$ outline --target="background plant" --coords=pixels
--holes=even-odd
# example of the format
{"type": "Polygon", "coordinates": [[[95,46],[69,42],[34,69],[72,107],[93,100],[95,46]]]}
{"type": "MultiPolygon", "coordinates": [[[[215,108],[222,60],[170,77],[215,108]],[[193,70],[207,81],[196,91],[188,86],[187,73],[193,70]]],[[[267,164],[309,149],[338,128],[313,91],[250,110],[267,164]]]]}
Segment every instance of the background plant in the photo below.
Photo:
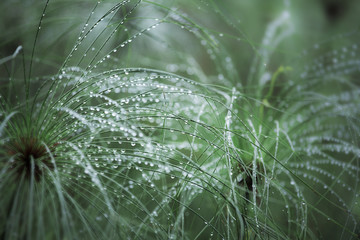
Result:
{"type": "Polygon", "coordinates": [[[279,239],[356,238],[358,217],[359,133],[358,32],[347,24],[357,16],[353,12],[360,6],[350,1],[343,4],[347,14],[333,13],[330,2],[309,3],[319,25],[313,26],[318,33],[308,44],[309,29],[303,15],[302,4],[279,1],[265,5],[262,1],[219,4],[215,2],[165,1],[82,2],[50,1],[22,7],[15,15],[16,2],[4,1],[1,6],[9,16],[3,16],[4,24],[19,23],[12,27],[3,28],[1,39],[1,173],[1,199],[0,232],[3,239],[80,239],[84,238],[109,239],[244,239],[260,238],[279,239]]]}

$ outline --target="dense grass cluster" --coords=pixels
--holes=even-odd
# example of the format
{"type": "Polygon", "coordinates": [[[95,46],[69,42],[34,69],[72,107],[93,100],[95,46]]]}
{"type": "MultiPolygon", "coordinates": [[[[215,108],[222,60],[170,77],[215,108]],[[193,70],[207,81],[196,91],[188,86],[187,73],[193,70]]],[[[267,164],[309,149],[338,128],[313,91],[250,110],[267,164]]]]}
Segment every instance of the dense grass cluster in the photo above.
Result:
{"type": "Polygon", "coordinates": [[[335,8],[330,1],[315,1],[309,4],[311,10],[305,18],[301,1],[279,1],[269,2],[225,1],[221,4],[214,1],[113,1],[28,1],[21,3],[6,0],[0,3],[4,13],[0,27],[0,205],[0,239],[355,239],[359,238],[360,116],[360,58],[359,33],[355,25],[347,27],[357,16],[351,12],[360,8],[356,2],[347,1],[335,8]],[[307,21],[316,18],[316,24],[309,28],[307,21]]]}

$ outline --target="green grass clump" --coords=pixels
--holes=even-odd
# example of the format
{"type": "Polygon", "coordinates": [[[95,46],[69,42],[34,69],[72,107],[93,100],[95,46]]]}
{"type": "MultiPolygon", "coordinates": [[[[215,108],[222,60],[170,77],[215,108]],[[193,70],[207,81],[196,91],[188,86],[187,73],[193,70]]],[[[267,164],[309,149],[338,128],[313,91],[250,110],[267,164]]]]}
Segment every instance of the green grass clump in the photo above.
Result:
{"type": "MultiPolygon", "coordinates": [[[[320,32],[308,43],[306,37],[310,30],[303,19],[301,3],[284,1],[264,4],[260,0],[249,3],[244,1],[219,3],[212,1],[197,3],[189,1],[108,1],[48,1],[18,8],[16,3],[5,1],[0,4],[4,12],[3,21],[10,27],[0,26],[0,69],[0,239],[322,239],[357,239],[359,232],[359,108],[360,104],[358,30],[345,28],[350,18],[333,12],[330,3],[315,2],[311,4],[320,32]]],[[[356,17],[351,10],[359,7],[350,1],[342,6],[349,11],[347,16],[356,17]]]]}

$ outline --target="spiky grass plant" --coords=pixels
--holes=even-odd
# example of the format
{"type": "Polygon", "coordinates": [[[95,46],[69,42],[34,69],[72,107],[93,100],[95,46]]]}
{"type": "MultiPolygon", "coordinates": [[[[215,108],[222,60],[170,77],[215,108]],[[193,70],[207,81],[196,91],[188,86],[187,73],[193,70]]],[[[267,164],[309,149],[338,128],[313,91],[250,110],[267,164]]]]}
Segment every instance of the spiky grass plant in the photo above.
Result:
{"type": "MultiPolygon", "coordinates": [[[[287,238],[300,238],[352,239],[358,237],[359,228],[358,223],[359,219],[357,207],[359,197],[358,193],[359,169],[358,119],[359,115],[358,54],[358,45],[354,43],[360,37],[357,31],[341,35],[319,44],[313,45],[284,65],[284,60],[290,56],[288,44],[296,41],[291,37],[297,32],[293,25],[289,8],[268,24],[261,47],[257,48],[257,55],[250,66],[250,71],[244,87],[234,91],[226,126],[230,131],[227,139],[229,150],[233,155],[237,156],[232,168],[236,174],[234,180],[243,189],[248,206],[244,209],[248,217],[252,215],[254,224],[259,232],[251,232],[250,236],[260,236],[275,237],[262,229],[272,224],[271,229],[277,229],[278,238],[282,234],[287,238]]],[[[219,57],[230,59],[226,50],[220,50],[219,57]]]]}
{"type": "MultiPolygon", "coordinates": [[[[241,10],[243,2],[219,4],[211,1],[202,3],[157,1],[87,2],[70,3],[59,1],[48,1],[43,5],[19,10],[31,26],[7,29],[2,38],[1,106],[0,217],[1,239],[224,239],[279,239],[356,238],[358,217],[359,147],[359,100],[358,71],[357,32],[314,46],[308,55],[296,58],[296,65],[291,54],[296,44],[296,21],[291,18],[294,11],[286,4],[271,4],[271,23],[254,21],[252,28],[258,30],[255,34],[232,17],[230,7],[241,10]],[[221,24],[220,32],[216,30],[218,22],[209,27],[206,20],[216,18],[221,24]],[[242,56],[227,47],[244,49],[242,56]],[[258,31],[265,36],[263,40],[258,40],[258,31]],[[253,60],[249,62],[249,54],[254,54],[253,60]]],[[[15,7],[5,1],[1,3],[7,10],[15,7]]],[[[264,8],[259,14],[267,13],[264,8]]]]}
{"type": "MultiPolygon", "coordinates": [[[[201,147],[216,145],[212,141],[197,133],[197,128],[189,125],[203,117],[203,112],[218,114],[217,110],[211,109],[211,101],[222,96],[209,88],[182,77],[165,72],[142,68],[124,68],[120,62],[126,56],[114,57],[138,37],[150,34],[160,23],[173,22],[165,19],[159,20],[145,16],[145,28],[138,24],[141,14],[140,2],[125,1],[118,3],[96,3],[82,27],[68,55],[63,57],[63,63],[55,58],[61,64],[51,63],[49,68],[46,64],[47,58],[37,57],[41,49],[39,45],[52,31],[51,27],[58,19],[55,10],[62,12],[55,4],[46,3],[36,30],[34,43],[27,47],[27,41],[10,56],[2,59],[4,71],[1,99],[2,122],[1,127],[1,194],[1,236],[5,239],[81,239],[86,238],[97,239],[152,238],[165,239],[178,237],[195,238],[206,230],[206,234],[216,233],[222,236],[237,229],[230,225],[221,228],[222,210],[214,209],[216,202],[229,202],[224,195],[220,178],[211,180],[213,175],[201,168],[200,158],[206,160],[209,154],[195,158],[195,152],[201,147]],[[202,214],[199,207],[193,208],[203,194],[209,203],[202,207],[209,215],[202,214]]],[[[215,132],[214,127],[204,125],[205,130],[215,132]]],[[[164,6],[155,6],[163,13],[164,6]]],[[[155,4],[143,4],[145,9],[155,4]]]]}

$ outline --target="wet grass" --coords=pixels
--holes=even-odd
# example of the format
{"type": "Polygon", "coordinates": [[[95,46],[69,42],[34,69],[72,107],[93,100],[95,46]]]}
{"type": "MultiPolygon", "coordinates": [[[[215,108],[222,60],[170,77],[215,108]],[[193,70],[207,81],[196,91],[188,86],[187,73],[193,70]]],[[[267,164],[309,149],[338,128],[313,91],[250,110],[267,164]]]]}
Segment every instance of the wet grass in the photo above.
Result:
{"type": "Polygon", "coordinates": [[[19,8],[11,0],[0,3],[5,12],[2,18],[7,27],[1,26],[0,93],[0,239],[325,239],[357,239],[359,232],[359,107],[360,103],[358,30],[344,27],[354,16],[349,5],[359,9],[359,5],[350,1],[341,8],[349,14],[334,13],[331,7],[324,6],[325,15],[321,15],[321,1],[312,3],[315,18],[323,18],[315,24],[321,31],[310,41],[307,37],[310,31],[306,23],[300,2],[276,2],[263,6],[260,1],[217,4],[212,1],[197,3],[189,1],[94,1],[85,2],[49,1],[19,8]]]}

